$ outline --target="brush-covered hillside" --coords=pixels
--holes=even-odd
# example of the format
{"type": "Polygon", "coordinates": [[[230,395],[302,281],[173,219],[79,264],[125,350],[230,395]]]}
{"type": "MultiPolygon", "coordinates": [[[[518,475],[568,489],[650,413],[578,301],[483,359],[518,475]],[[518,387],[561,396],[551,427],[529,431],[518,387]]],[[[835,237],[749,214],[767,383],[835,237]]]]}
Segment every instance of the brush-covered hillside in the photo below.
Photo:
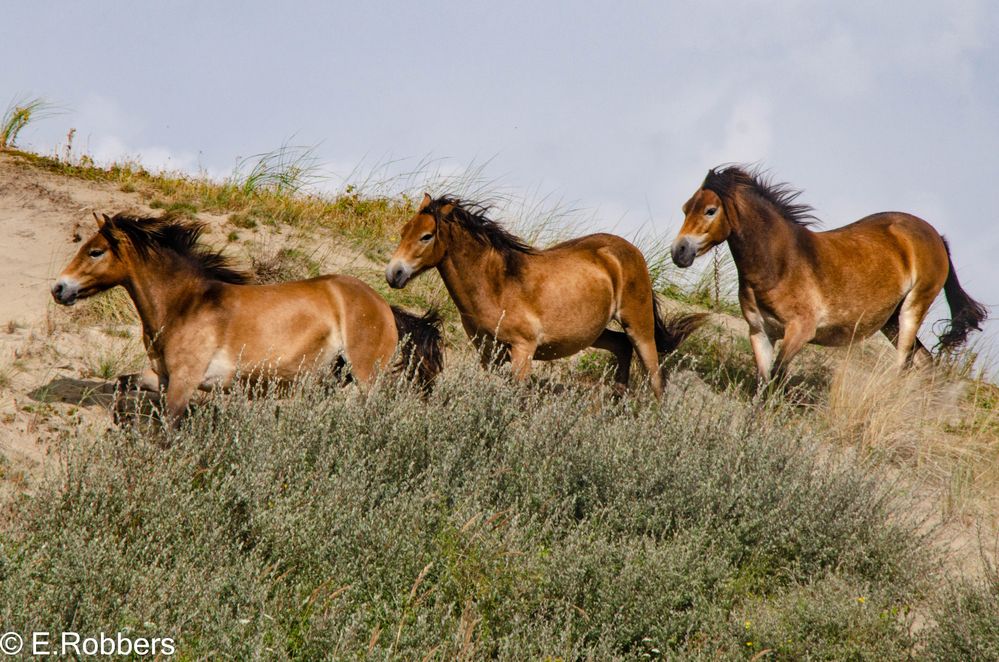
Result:
{"type": "MultiPolygon", "coordinates": [[[[769,401],[757,397],[744,323],[724,295],[725,268],[710,270],[699,284],[681,281],[654,240],[642,246],[668,310],[712,312],[710,320],[669,359],[666,398],[657,404],[635,366],[630,394],[617,398],[610,385],[609,355],[596,350],[537,367],[529,384],[514,384],[507,369],[481,370],[436,272],[425,274],[399,292],[386,286],[382,270],[415,203],[409,197],[348,188],[336,194],[310,194],[294,161],[266,157],[224,180],[151,173],[132,163],[107,166],[0,150],[0,630],[172,637],[178,659],[787,659],[999,659],[999,580],[995,568],[999,503],[999,389],[976,375],[972,353],[942,358],[933,369],[896,374],[887,342],[879,337],[845,350],[809,349],[794,365],[790,391],[769,401]],[[437,306],[445,319],[447,366],[429,398],[387,376],[371,392],[303,380],[287,391],[241,389],[201,396],[178,430],[112,423],[115,378],[143,368],[144,356],[135,311],[120,288],[65,309],[54,305],[47,289],[79,244],[95,230],[91,212],[188,215],[208,223],[207,239],[265,283],[339,271],[362,278],[392,302],[416,311],[437,306]]],[[[537,219],[498,217],[531,236],[559,237],[559,228],[537,219]]]]}

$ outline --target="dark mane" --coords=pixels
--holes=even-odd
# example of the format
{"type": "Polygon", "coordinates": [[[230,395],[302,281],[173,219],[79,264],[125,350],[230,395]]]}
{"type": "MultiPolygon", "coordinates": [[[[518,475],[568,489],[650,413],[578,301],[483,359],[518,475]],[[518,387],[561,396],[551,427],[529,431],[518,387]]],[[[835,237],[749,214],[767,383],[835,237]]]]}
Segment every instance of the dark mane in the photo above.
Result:
{"type": "Polygon", "coordinates": [[[443,196],[432,200],[422,212],[432,214],[438,222],[452,221],[456,223],[478,241],[487,244],[497,251],[503,258],[508,270],[517,270],[521,256],[537,253],[537,249],[511,233],[500,224],[486,217],[491,207],[477,203],[464,201],[452,196],[443,196]],[[453,205],[453,209],[446,218],[442,218],[441,211],[447,205],[453,205]]]}
{"type": "Polygon", "coordinates": [[[747,170],[739,166],[733,165],[710,170],[704,180],[702,188],[713,192],[723,199],[731,199],[738,187],[745,187],[775,207],[779,214],[792,223],[806,228],[818,222],[818,218],[813,214],[813,209],[810,205],[794,202],[801,194],[800,190],[793,189],[789,184],[776,182],[763,170],[756,168],[747,170]]]}
{"type": "Polygon", "coordinates": [[[219,251],[198,244],[206,225],[198,221],[187,220],[166,215],[158,218],[133,216],[120,212],[112,217],[104,216],[106,222],[100,227],[100,232],[108,242],[112,250],[117,254],[122,234],[128,240],[138,254],[145,259],[151,254],[171,251],[191,261],[207,279],[244,285],[252,280],[248,274],[233,267],[230,260],[219,251]]]}

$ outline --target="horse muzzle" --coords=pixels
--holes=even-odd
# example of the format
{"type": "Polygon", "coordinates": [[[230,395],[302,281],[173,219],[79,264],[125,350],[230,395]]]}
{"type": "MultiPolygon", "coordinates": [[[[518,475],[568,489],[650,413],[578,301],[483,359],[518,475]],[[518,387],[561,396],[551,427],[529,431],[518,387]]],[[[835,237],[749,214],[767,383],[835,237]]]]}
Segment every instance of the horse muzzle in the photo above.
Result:
{"type": "Polygon", "coordinates": [[[395,289],[401,289],[406,285],[412,276],[412,269],[403,263],[394,261],[387,266],[385,273],[385,277],[388,284],[395,289]]]}
{"type": "Polygon", "coordinates": [[[60,279],[51,287],[51,293],[55,301],[62,305],[71,306],[78,300],[80,291],[79,284],[74,281],[60,279]]]}
{"type": "Polygon", "coordinates": [[[682,268],[688,267],[692,264],[698,253],[698,245],[688,237],[679,237],[672,243],[671,253],[672,259],[675,265],[682,268]]]}

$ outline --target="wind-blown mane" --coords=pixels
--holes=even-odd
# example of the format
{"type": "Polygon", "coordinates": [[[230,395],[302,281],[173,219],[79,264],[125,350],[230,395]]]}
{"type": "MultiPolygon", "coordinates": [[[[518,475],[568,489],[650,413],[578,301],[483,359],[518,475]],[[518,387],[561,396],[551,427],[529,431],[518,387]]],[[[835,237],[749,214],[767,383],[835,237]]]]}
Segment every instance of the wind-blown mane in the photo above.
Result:
{"type": "Polygon", "coordinates": [[[443,196],[432,200],[422,212],[432,214],[438,222],[455,222],[476,240],[489,245],[498,252],[503,258],[508,270],[515,270],[519,264],[519,258],[523,255],[537,253],[538,250],[507,230],[500,224],[488,218],[490,207],[478,203],[463,201],[455,197],[443,196]],[[442,208],[453,204],[453,208],[446,218],[441,215],[442,208]]]}
{"type": "Polygon", "coordinates": [[[704,180],[702,188],[714,192],[724,200],[730,200],[739,187],[746,188],[774,206],[780,215],[790,222],[805,227],[818,223],[818,219],[813,213],[813,208],[806,204],[794,202],[801,194],[800,190],[793,189],[788,183],[774,182],[765,172],[759,169],[746,170],[739,166],[732,165],[710,170],[704,180]]]}
{"type": "Polygon", "coordinates": [[[105,223],[100,227],[100,232],[108,242],[112,250],[117,254],[122,236],[126,238],[138,254],[144,259],[153,254],[171,251],[192,262],[206,278],[233,284],[244,284],[251,281],[251,277],[246,273],[233,267],[230,259],[220,252],[198,244],[205,229],[205,223],[182,219],[168,215],[160,217],[141,217],[120,213],[111,217],[105,216],[105,223]]]}

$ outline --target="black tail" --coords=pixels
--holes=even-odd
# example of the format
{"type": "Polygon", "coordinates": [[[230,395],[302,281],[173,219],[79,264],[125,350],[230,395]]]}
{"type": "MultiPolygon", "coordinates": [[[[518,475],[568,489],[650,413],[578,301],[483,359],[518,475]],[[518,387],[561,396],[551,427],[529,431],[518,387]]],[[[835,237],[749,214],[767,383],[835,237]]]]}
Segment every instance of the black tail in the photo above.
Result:
{"type": "Polygon", "coordinates": [[[962,288],[952,261],[949,246],[944,238],[944,244],[947,251],[949,272],[944,287],[946,298],[951,311],[951,319],[949,327],[939,339],[938,348],[945,350],[951,350],[963,344],[972,330],[981,330],[981,325],[987,318],[988,312],[985,306],[973,300],[962,288]]]}
{"type": "Polygon", "coordinates": [[[415,379],[424,391],[429,391],[436,377],[443,368],[443,344],[441,330],[442,321],[436,310],[431,309],[422,316],[415,315],[395,306],[391,306],[400,340],[400,349],[398,362],[396,368],[404,374],[407,379],[415,379]]]}
{"type": "Polygon", "coordinates": [[[699,313],[683,315],[667,320],[662,315],[659,300],[653,295],[653,308],[655,324],[655,339],[657,352],[661,355],[674,351],[688,336],[699,328],[709,318],[707,313],[699,313]]]}

